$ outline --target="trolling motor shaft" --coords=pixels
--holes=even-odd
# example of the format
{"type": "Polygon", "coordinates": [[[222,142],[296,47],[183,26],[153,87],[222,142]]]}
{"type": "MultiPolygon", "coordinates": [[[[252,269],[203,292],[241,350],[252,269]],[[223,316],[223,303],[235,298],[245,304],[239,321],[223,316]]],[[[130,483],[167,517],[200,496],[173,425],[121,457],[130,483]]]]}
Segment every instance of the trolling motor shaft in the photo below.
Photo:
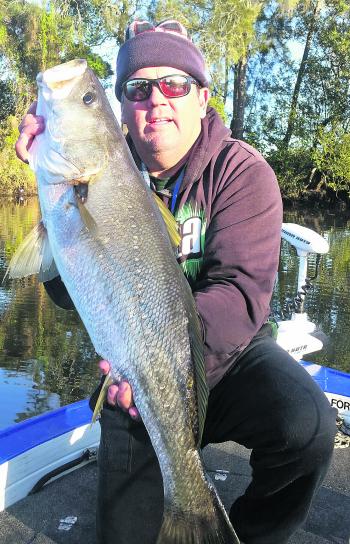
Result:
{"type": "Polygon", "coordinates": [[[307,314],[303,310],[304,299],[307,293],[311,288],[311,280],[317,278],[317,270],[313,278],[307,278],[308,255],[311,253],[317,254],[317,269],[321,254],[326,254],[329,250],[329,244],[324,238],[314,231],[305,227],[291,223],[283,223],[282,228],[282,238],[289,242],[296,249],[299,260],[299,264],[297,294],[294,300],[294,308],[289,308],[292,312],[288,319],[283,321],[278,322],[278,333],[277,342],[297,360],[301,359],[303,355],[317,351],[322,349],[323,345],[321,341],[310,334],[315,331],[315,324],[309,321],[307,314]]]}
{"type": "Polygon", "coordinates": [[[317,269],[316,274],[313,278],[307,278],[308,254],[311,253],[317,253],[317,268],[320,260],[320,255],[329,252],[329,244],[323,237],[311,229],[292,223],[282,223],[282,238],[289,242],[296,250],[299,260],[299,265],[297,291],[297,296],[295,299],[295,313],[303,313],[303,304],[306,294],[311,287],[310,280],[317,278],[317,269]]]}

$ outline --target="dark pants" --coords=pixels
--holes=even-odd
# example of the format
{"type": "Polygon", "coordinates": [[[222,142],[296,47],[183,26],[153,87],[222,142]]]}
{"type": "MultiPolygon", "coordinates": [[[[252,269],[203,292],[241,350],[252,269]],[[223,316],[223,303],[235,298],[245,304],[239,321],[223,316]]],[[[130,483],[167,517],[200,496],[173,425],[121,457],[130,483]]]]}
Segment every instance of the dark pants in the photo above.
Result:
{"type": "MultiPolygon", "coordinates": [[[[211,391],[202,445],[233,440],[251,449],[252,480],[244,495],[234,502],[228,514],[239,537],[247,544],[284,544],[306,517],[312,500],[325,475],[332,455],[336,413],[319,387],[301,366],[297,363],[267,335],[254,342],[242,353],[232,369],[218,385],[211,391]]],[[[97,531],[99,544],[155,544],[162,520],[163,506],[163,487],[158,462],[143,424],[134,422],[120,410],[104,409],[101,418],[102,435],[99,456],[97,531]]]]}

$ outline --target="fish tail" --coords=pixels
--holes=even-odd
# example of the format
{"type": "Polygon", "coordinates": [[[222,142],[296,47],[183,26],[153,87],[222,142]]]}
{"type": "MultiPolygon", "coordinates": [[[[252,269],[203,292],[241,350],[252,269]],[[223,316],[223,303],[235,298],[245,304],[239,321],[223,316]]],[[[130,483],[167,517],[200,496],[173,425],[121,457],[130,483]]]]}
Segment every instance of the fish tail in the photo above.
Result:
{"type": "Polygon", "coordinates": [[[200,517],[169,509],[164,509],[163,521],[157,541],[157,544],[241,544],[220,501],[218,500],[215,506],[215,517],[206,518],[200,517]]]}

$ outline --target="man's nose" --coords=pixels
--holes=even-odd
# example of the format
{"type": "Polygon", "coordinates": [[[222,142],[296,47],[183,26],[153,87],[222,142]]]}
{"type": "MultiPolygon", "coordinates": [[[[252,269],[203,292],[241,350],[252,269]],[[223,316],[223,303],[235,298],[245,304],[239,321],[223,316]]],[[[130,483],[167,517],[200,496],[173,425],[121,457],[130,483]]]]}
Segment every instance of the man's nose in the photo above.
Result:
{"type": "Polygon", "coordinates": [[[152,91],[150,96],[148,100],[152,106],[154,106],[167,103],[167,100],[160,90],[157,85],[152,85],[152,91]]]}

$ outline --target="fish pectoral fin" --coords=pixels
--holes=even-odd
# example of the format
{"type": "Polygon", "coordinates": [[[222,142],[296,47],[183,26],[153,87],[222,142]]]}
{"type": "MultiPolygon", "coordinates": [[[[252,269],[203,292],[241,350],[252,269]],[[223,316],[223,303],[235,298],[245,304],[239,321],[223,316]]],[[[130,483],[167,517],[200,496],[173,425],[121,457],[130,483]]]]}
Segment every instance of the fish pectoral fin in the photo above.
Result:
{"type": "Polygon", "coordinates": [[[35,274],[39,274],[39,281],[47,281],[59,275],[53,257],[48,238],[47,231],[41,220],[25,238],[16,251],[11,260],[5,275],[4,280],[8,276],[13,279],[26,277],[35,274]]]}
{"type": "Polygon", "coordinates": [[[80,214],[82,220],[85,226],[90,233],[94,236],[96,236],[98,228],[97,229],[97,224],[95,220],[89,211],[86,207],[84,202],[79,198],[77,198],[77,204],[80,214]]]}
{"type": "Polygon", "coordinates": [[[168,231],[169,236],[173,246],[178,247],[181,239],[180,235],[178,231],[178,225],[174,217],[167,207],[156,193],[153,193],[153,196],[162,216],[168,231]]]}

